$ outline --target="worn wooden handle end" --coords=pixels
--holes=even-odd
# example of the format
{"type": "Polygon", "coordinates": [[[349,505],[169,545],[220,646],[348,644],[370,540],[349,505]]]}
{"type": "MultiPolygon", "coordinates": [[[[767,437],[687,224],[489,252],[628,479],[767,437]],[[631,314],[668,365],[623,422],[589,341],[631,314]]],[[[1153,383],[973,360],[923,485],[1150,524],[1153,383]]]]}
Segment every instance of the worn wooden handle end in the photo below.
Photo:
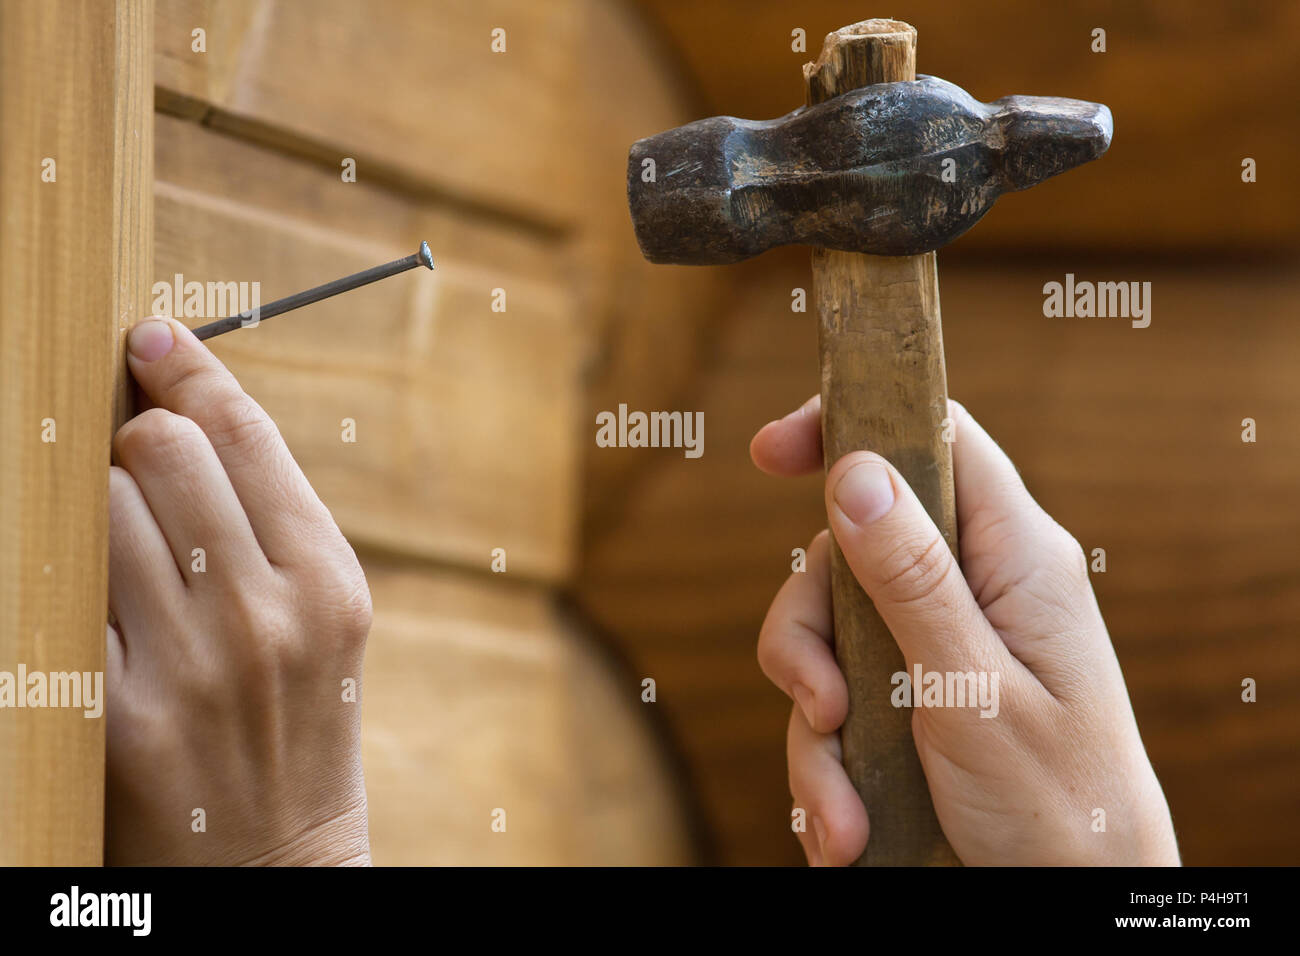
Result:
{"type": "MultiPolygon", "coordinates": [[[[944,440],[947,399],[935,254],[885,258],[819,248],[813,252],[814,297],[818,305],[824,452],[827,469],[848,452],[867,448],[892,462],[918,495],[955,554],[957,546],[951,448],[944,440]]],[[[906,669],[904,657],[837,547],[833,548],[832,589],[837,658],[849,684],[849,713],[841,732],[846,769],[869,812],[871,835],[859,865],[954,865],[958,863],[938,824],[911,731],[912,709],[891,706],[892,675],[906,669]]],[[[871,19],[828,35],[819,60],[803,68],[810,105],[862,86],[915,78],[915,29],[899,21],[871,19]]]]}

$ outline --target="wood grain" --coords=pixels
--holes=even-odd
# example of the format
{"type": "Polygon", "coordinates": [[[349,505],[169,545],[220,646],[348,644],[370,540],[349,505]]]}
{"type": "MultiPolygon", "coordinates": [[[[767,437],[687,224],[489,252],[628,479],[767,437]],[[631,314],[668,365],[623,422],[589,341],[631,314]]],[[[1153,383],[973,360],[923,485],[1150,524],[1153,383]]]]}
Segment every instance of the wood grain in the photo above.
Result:
{"type": "Polygon", "coordinates": [[[265,19],[263,0],[155,0],[155,36],[154,59],[157,109],[193,119],[201,118],[216,104],[228,101],[246,43],[255,43],[253,33],[265,19]],[[203,52],[195,51],[195,30],[203,30],[203,52]]]}
{"type": "Polygon", "coordinates": [[[498,575],[486,576],[440,571],[366,555],[364,562],[376,610],[365,663],[363,740],[374,859],[378,865],[678,865],[695,860],[680,793],[660,741],[649,731],[638,679],[592,651],[586,636],[563,619],[545,590],[498,575]],[[505,810],[505,832],[492,830],[493,811],[505,810]]]}
{"type": "Polygon", "coordinates": [[[359,177],[393,183],[408,191],[461,199],[482,208],[556,230],[577,221],[585,188],[571,150],[587,118],[572,105],[581,95],[577,38],[587,4],[579,0],[531,4],[508,0],[448,0],[432,10],[427,0],[378,0],[362,5],[345,0],[236,2],[233,6],[196,0],[165,0],[160,7],[158,50],[162,106],[190,115],[203,115],[209,124],[338,166],[344,155],[357,159],[359,177]],[[202,25],[209,29],[208,53],[192,53],[191,30],[202,25]],[[505,52],[492,52],[494,29],[505,30],[505,52]]]}
{"type": "MultiPolygon", "coordinates": [[[[337,177],[340,156],[358,156],[359,182],[403,200],[386,204],[383,212],[407,222],[418,239],[426,212],[449,230],[434,255],[475,246],[492,225],[510,244],[499,261],[535,263],[545,248],[547,272],[573,292],[572,315],[581,333],[586,422],[621,403],[640,409],[673,408],[690,388],[727,280],[716,270],[654,268],[642,259],[629,225],[622,171],[631,141],[698,116],[700,109],[665,51],[647,40],[646,24],[630,4],[575,0],[541,6],[513,1],[445,3],[432,19],[421,0],[379,0],[368,5],[364,27],[344,29],[363,13],[353,4],[330,0],[304,8],[259,0],[162,0],[157,7],[157,108],[225,132],[232,143],[260,143],[284,157],[297,156],[337,177]],[[487,36],[493,24],[507,27],[508,53],[491,55],[487,36]],[[201,25],[207,30],[207,53],[193,53],[191,32],[201,25]],[[475,88],[463,98],[443,96],[468,78],[475,88]],[[317,64],[325,60],[345,65],[318,77],[317,64]],[[307,86],[289,81],[305,74],[320,80],[307,86]],[[275,61],[259,55],[273,46],[275,61]]],[[[285,212],[321,222],[321,212],[347,204],[349,229],[372,235],[385,223],[337,190],[323,206],[320,192],[296,184],[321,177],[275,174],[275,190],[260,189],[255,177],[225,172],[183,138],[159,152],[174,170],[201,168],[211,190],[249,193],[285,212]]],[[[602,450],[588,442],[582,466],[588,479],[581,501],[585,521],[608,521],[637,470],[635,457],[602,450]]]]}
{"type": "Polygon", "coordinates": [[[212,347],[276,421],[308,477],[351,539],[379,548],[487,570],[493,548],[506,548],[510,572],[548,581],[567,576],[576,536],[580,362],[584,350],[569,290],[557,281],[560,253],[531,236],[361,183],[347,183],[313,165],[177,119],[159,115],[157,279],[169,283],[177,272],[188,280],[261,282],[263,302],[410,252],[425,237],[435,252],[436,271],[395,278],[215,340],[212,347]],[[358,441],[342,442],[341,421],[355,420],[358,441]],[[491,311],[495,288],[506,290],[506,312],[491,311]]]}
{"type": "MultiPolygon", "coordinates": [[[[947,401],[935,252],[905,257],[882,257],[818,248],[812,254],[813,296],[819,315],[823,445],[827,470],[848,452],[866,449],[882,455],[897,468],[934,520],[954,554],[958,548],[950,446],[943,440],[947,401]]],[[[951,864],[957,862],[938,825],[912,734],[912,710],[891,705],[892,675],[912,668],[903,655],[835,544],[832,553],[832,591],[837,657],[849,686],[849,711],[841,732],[845,766],[872,819],[873,835],[859,865],[951,864]]],[[[915,29],[896,20],[869,20],[828,35],[819,60],[803,68],[810,106],[863,85],[915,79],[915,29]]]]}
{"type": "MultiPolygon", "coordinates": [[[[146,310],[151,242],[152,92],[152,4],[147,0],[120,0],[112,4],[57,0],[46,4],[0,3],[0,205],[6,212],[0,241],[0,380],[3,384],[0,421],[4,447],[0,528],[0,670],[103,673],[107,598],[107,512],[109,445],[115,417],[125,414],[121,330],[146,310]],[[42,160],[55,159],[55,181],[42,182],[42,160]],[[54,419],[54,442],[42,441],[44,419],[54,419]]],[[[82,708],[0,710],[0,863],[7,865],[98,865],[102,859],[104,775],[104,720],[86,718],[82,708]]]]}

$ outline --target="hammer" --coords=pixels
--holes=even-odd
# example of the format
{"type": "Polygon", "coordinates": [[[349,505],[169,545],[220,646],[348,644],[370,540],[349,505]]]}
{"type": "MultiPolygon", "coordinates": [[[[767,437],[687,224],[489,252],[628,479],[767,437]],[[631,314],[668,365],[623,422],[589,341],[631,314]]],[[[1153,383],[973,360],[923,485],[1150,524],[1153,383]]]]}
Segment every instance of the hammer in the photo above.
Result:
{"type": "MultiPolygon", "coordinates": [[[[828,34],[817,62],[805,64],[806,105],[778,119],[760,122],[718,116],[638,140],[629,150],[628,201],[639,246],[651,263],[732,264],[784,243],[812,245],[813,292],[818,306],[824,460],[827,468],[848,452],[867,448],[887,458],[907,479],[956,556],[959,552],[935,252],[980,220],[1001,193],[1024,189],[1103,154],[1112,138],[1112,117],[1104,105],[1051,97],[1010,96],[985,104],[940,78],[915,75],[916,29],[902,21],[874,19],[828,34]]],[[[835,654],[848,682],[850,705],[841,733],[845,768],[869,812],[872,836],[858,865],[957,864],[939,825],[912,738],[910,711],[890,705],[893,674],[907,670],[901,652],[835,545],[831,562],[835,654]]]]}

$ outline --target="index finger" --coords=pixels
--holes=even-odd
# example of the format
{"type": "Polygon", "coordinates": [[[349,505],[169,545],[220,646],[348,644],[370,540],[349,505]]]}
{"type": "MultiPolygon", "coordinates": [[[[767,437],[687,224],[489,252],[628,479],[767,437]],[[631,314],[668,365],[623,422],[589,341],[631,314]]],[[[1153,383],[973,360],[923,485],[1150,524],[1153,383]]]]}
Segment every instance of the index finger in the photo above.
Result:
{"type": "Polygon", "coordinates": [[[770,474],[791,477],[821,472],[823,468],[823,456],[821,426],[821,398],[818,393],[801,406],[781,419],[770,422],[757,432],[750,445],[751,458],[759,469],[770,474]]]}
{"type": "Polygon", "coordinates": [[[322,519],[333,529],[333,520],[302,473],[271,418],[242,388],[226,367],[180,322],[166,318],[148,318],[132,328],[128,337],[128,364],[136,381],[154,404],[195,421],[208,437],[228,475],[264,553],[273,564],[289,564],[311,542],[303,540],[305,531],[319,526],[322,519]]]}

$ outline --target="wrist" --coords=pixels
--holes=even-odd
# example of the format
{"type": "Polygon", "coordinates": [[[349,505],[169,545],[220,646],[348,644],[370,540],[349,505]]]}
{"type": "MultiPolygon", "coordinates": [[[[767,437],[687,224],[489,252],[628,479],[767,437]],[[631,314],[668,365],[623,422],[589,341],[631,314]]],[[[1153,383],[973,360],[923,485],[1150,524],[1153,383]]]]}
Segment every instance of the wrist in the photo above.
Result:
{"type": "Polygon", "coordinates": [[[274,849],[243,861],[240,866],[372,866],[368,830],[368,818],[364,795],[359,801],[321,822],[311,825],[274,849]]]}

